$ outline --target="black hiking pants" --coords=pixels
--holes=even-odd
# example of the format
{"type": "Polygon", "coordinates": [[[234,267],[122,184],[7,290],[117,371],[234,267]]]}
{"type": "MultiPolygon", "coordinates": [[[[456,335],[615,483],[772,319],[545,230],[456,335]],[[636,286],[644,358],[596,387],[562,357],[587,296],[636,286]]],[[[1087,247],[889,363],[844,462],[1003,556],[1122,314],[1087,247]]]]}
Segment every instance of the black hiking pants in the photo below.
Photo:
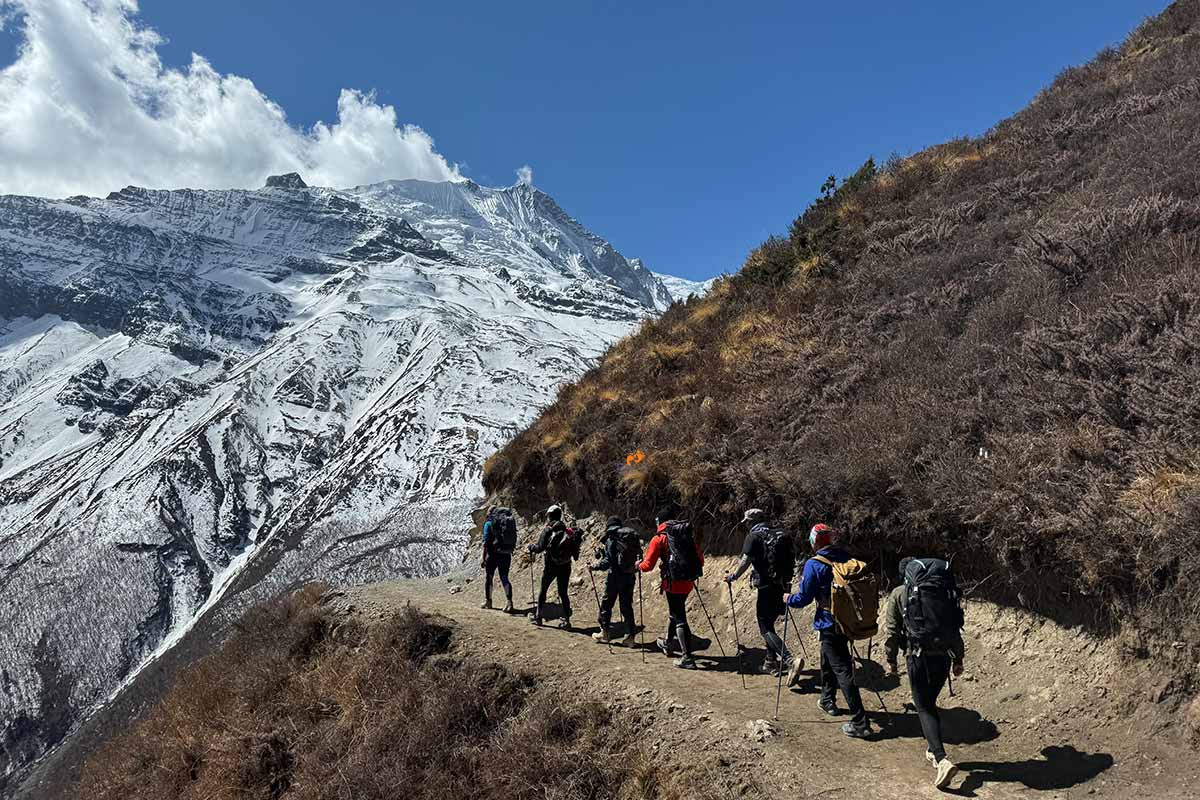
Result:
{"type": "Polygon", "coordinates": [[[853,669],[849,638],[833,630],[820,631],[821,678],[822,676],[821,699],[824,704],[836,703],[836,693],[839,686],[846,701],[847,707],[855,724],[867,723],[867,718],[858,687],[854,684],[853,669]]]}
{"type": "Polygon", "coordinates": [[[511,554],[489,553],[485,560],[485,598],[490,602],[492,598],[493,577],[498,573],[500,582],[508,601],[512,602],[512,589],[509,577],[509,572],[511,564],[511,554]]]}
{"type": "Polygon", "coordinates": [[[918,714],[923,733],[927,741],[928,749],[939,761],[946,756],[942,735],[941,723],[937,699],[948,678],[951,668],[951,658],[944,654],[919,655],[909,655],[907,659],[907,668],[913,702],[918,714]]]}
{"type": "Polygon", "coordinates": [[[669,615],[669,621],[666,638],[668,645],[674,638],[685,656],[691,656],[691,648],[690,629],[687,618],[686,602],[689,594],[665,592],[669,615]]]}
{"type": "Polygon", "coordinates": [[[621,615],[625,623],[625,631],[627,635],[636,632],[633,599],[637,578],[636,574],[626,574],[615,570],[611,570],[607,572],[599,613],[599,624],[604,631],[608,630],[611,625],[612,612],[615,605],[619,603],[621,615]]]}
{"type": "Polygon", "coordinates": [[[775,584],[759,586],[756,603],[756,617],[759,630],[769,654],[780,660],[790,659],[790,654],[783,639],[776,633],[775,626],[779,617],[785,613],[785,608],[782,588],[775,584]]]}
{"type": "Polygon", "coordinates": [[[562,617],[568,621],[571,617],[571,608],[569,594],[569,582],[571,571],[571,562],[556,563],[548,559],[545,559],[535,615],[540,620],[544,618],[543,611],[547,596],[548,590],[552,583],[556,583],[562,612],[562,617]]]}

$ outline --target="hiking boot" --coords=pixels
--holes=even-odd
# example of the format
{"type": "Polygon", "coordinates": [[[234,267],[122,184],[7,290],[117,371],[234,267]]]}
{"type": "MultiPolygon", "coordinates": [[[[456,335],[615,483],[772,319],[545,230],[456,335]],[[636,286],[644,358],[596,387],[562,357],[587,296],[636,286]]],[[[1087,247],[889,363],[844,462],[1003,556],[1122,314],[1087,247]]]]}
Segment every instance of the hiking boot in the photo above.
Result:
{"type": "Polygon", "coordinates": [[[685,655],[674,662],[674,666],[681,669],[695,670],[699,668],[693,656],[685,655]]]}
{"type": "Polygon", "coordinates": [[[937,757],[930,751],[926,751],[925,756],[928,762],[932,765],[936,767],[938,763],[937,757]]]}
{"type": "Polygon", "coordinates": [[[557,628],[561,630],[569,630],[571,627],[570,618],[565,618],[558,623],[557,628]]]}
{"type": "Polygon", "coordinates": [[[763,661],[760,669],[763,674],[772,676],[776,676],[779,674],[780,664],[778,660],[773,658],[768,658],[763,661]]]}
{"type": "Polygon", "coordinates": [[[610,644],[612,640],[607,630],[601,630],[600,632],[594,633],[591,636],[596,642],[610,644]]]}
{"type": "Polygon", "coordinates": [[[852,721],[844,724],[841,729],[844,734],[853,738],[864,739],[874,734],[869,722],[856,723],[852,721]]]}
{"type": "Polygon", "coordinates": [[[511,599],[509,599],[503,609],[504,613],[510,613],[510,614],[514,612],[514,607],[513,603],[511,599]]]}
{"type": "Polygon", "coordinates": [[[543,621],[540,617],[534,616],[531,621],[533,625],[540,627],[543,625],[543,621]]]}
{"type": "Polygon", "coordinates": [[[631,648],[635,647],[637,643],[637,637],[635,633],[628,633],[625,637],[620,640],[619,645],[631,648]]]}
{"type": "Polygon", "coordinates": [[[944,758],[936,764],[936,773],[934,783],[935,788],[942,790],[946,789],[958,772],[958,767],[947,758],[944,758]]]}
{"type": "Polygon", "coordinates": [[[669,642],[666,639],[660,638],[655,641],[656,646],[664,655],[671,656],[678,655],[678,650],[669,642]]]}
{"type": "Polygon", "coordinates": [[[802,671],[804,667],[804,662],[803,658],[793,658],[788,672],[787,685],[790,688],[797,686],[800,681],[802,671]]]}
{"type": "Polygon", "coordinates": [[[485,599],[483,603],[481,603],[480,608],[483,609],[491,609],[493,608],[491,599],[485,599]]]}
{"type": "Polygon", "coordinates": [[[822,712],[829,716],[838,716],[840,713],[835,701],[827,701],[823,699],[819,699],[817,705],[822,712]]]}

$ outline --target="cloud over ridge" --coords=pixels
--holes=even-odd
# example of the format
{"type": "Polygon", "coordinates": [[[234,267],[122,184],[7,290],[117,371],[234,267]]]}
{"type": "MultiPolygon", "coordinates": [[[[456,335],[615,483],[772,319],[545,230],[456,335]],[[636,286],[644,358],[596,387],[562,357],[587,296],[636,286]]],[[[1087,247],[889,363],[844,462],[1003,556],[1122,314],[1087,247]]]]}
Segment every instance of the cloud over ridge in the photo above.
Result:
{"type": "Polygon", "coordinates": [[[76,194],[102,195],[130,184],[159,188],[224,188],[260,186],[267,175],[298,170],[310,184],[343,187],[390,179],[458,180],[458,169],[435,150],[432,138],[417,126],[399,123],[394,107],[377,103],[371,94],[345,88],[338,99],[338,120],[302,130],[290,124],[282,108],[261,93],[248,78],[218,73],[203,57],[195,54],[186,69],[164,67],[158,55],[159,34],[137,23],[138,0],[0,0],[0,25],[21,25],[23,39],[15,62],[0,69],[0,192],[58,197],[76,194]]]}

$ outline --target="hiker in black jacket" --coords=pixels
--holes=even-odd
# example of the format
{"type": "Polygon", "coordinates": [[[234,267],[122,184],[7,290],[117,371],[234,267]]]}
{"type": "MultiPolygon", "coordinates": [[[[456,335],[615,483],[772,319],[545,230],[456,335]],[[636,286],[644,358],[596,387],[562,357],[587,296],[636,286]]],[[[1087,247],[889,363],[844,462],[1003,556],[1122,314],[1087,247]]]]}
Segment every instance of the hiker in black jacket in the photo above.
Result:
{"type": "MultiPolygon", "coordinates": [[[[939,789],[946,789],[959,769],[947,757],[942,737],[941,719],[936,700],[952,673],[957,676],[963,673],[965,646],[957,625],[951,625],[942,631],[934,643],[922,646],[911,638],[909,632],[911,621],[906,616],[910,585],[919,585],[923,565],[935,564],[948,566],[947,562],[930,559],[905,558],[900,563],[901,584],[892,591],[885,604],[885,654],[890,674],[896,674],[898,652],[903,649],[907,654],[906,664],[912,697],[927,744],[926,758],[935,768],[934,786],[939,789]]],[[[956,593],[948,602],[956,606],[958,601],[956,593]]],[[[956,622],[962,621],[959,614],[956,622]]]]}
{"type": "Polygon", "coordinates": [[[612,639],[611,620],[613,607],[619,602],[622,616],[625,624],[625,637],[618,643],[632,648],[636,641],[636,626],[633,603],[633,597],[637,579],[637,565],[642,556],[639,537],[635,531],[624,526],[620,517],[609,517],[596,561],[588,566],[589,571],[607,571],[598,620],[601,627],[600,632],[593,634],[593,639],[602,643],[610,643],[612,639]]]}
{"type": "MultiPolygon", "coordinates": [[[[749,568],[753,567],[751,582],[757,591],[756,608],[756,619],[768,653],[762,671],[776,676],[781,670],[791,673],[793,665],[792,657],[784,642],[775,629],[777,621],[786,612],[782,594],[788,586],[794,573],[794,561],[791,569],[782,575],[774,576],[775,568],[769,563],[766,538],[776,533],[762,509],[752,508],[745,512],[742,522],[753,525],[744,541],[741,560],[737,568],[725,576],[725,581],[731,584],[749,568]]],[[[803,666],[802,662],[795,671],[797,679],[803,666]]],[[[789,687],[795,684],[789,676],[789,687]]]]}
{"type": "Polygon", "coordinates": [[[570,629],[571,608],[569,594],[569,582],[571,571],[571,562],[578,559],[580,544],[578,537],[574,536],[562,520],[562,508],[554,504],[546,511],[547,523],[536,543],[529,545],[527,549],[530,554],[545,553],[542,577],[533,623],[539,626],[543,624],[543,613],[549,586],[556,582],[562,611],[562,618],[557,627],[563,629],[570,629]]]}

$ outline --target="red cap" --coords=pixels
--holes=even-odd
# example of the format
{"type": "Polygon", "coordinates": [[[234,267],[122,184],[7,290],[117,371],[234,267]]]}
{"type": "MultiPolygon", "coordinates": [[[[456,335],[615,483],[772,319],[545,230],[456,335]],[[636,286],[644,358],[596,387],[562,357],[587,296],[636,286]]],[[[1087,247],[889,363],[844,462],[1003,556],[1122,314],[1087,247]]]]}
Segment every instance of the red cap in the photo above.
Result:
{"type": "Polygon", "coordinates": [[[817,524],[811,528],[809,538],[811,547],[814,551],[818,551],[832,544],[834,532],[832,528],[824,524],[817,524]]]}

